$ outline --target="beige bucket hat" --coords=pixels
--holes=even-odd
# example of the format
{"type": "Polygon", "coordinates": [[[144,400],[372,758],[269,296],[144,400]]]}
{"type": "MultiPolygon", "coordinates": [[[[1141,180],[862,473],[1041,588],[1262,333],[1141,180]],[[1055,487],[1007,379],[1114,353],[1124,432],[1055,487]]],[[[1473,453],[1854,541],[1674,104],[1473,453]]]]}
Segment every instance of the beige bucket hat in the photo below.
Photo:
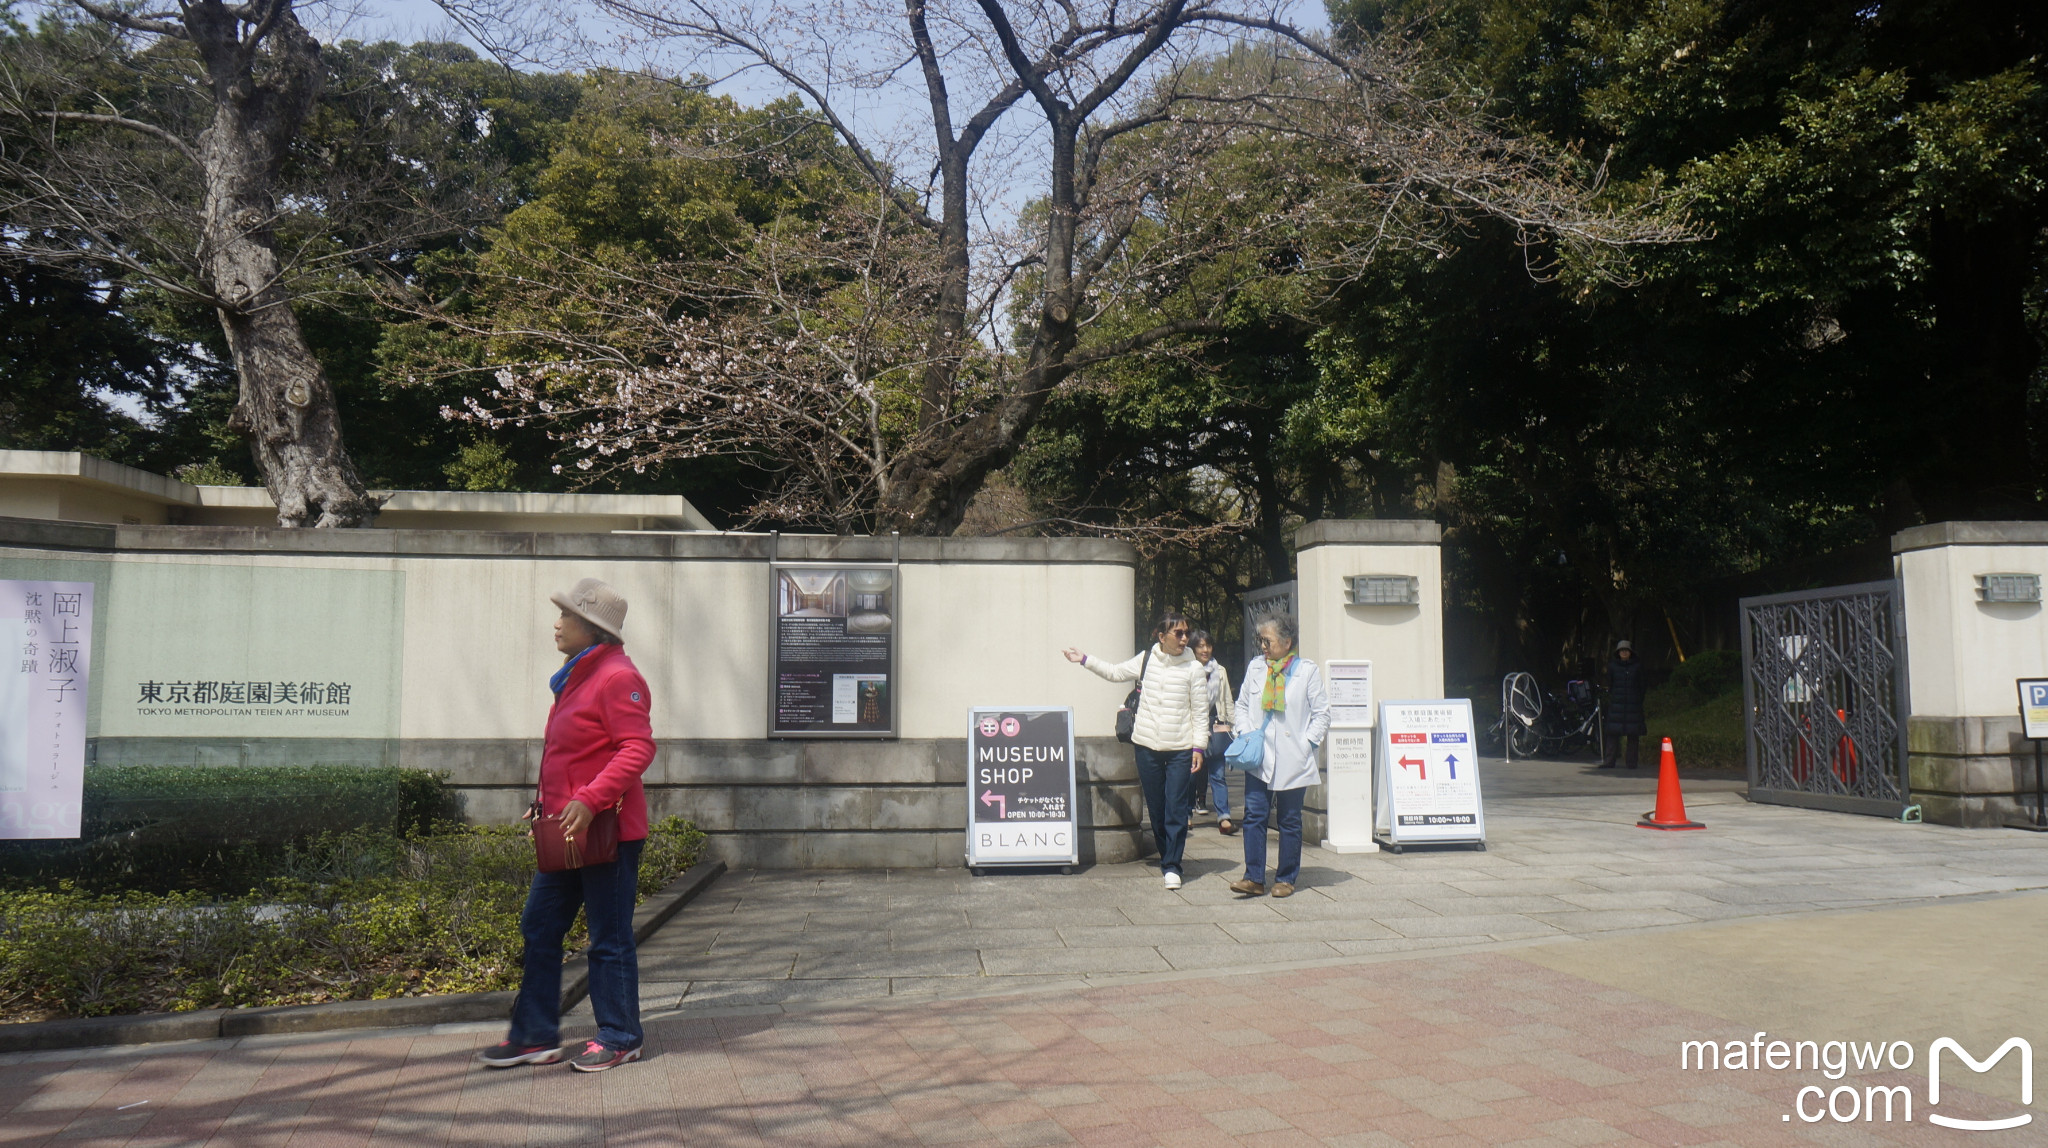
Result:
{"type": "Polygon", "coordinates": [[[556,605],[615,637],[623,638],[623,625],[628,607],[627,601],[608,583],[594,578],[580,579],[570,590],[554,592],[549,599],[556,605]]]}

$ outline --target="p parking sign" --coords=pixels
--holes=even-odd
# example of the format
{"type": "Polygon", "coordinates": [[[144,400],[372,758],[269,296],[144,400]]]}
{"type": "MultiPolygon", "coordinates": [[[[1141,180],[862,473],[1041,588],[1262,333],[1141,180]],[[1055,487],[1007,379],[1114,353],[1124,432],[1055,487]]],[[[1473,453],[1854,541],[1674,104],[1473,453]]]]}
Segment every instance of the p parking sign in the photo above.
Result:
{"type": "Polygon", "coordinates": [[[2017,679],[2024,736],[2030,739],[2048,739],[2048,678],[2017,679]]]}

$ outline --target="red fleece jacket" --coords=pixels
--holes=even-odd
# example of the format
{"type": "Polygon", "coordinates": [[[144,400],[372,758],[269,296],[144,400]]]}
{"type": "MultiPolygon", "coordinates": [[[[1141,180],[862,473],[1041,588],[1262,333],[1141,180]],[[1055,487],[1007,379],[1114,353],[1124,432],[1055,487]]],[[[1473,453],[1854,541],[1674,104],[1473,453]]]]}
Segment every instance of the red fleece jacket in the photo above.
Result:
{"type": "Polygon", "coordinates": [[[656,752],[650,725],[650,690],[620,645],[596,646],[576,663],[548,715],[540,775],[541,800],[546,814],[557,814],[573,799],[597,812],[620,801],[620,840],[643,840],[648,834],[648,813],[641,778],[656,752]]]}

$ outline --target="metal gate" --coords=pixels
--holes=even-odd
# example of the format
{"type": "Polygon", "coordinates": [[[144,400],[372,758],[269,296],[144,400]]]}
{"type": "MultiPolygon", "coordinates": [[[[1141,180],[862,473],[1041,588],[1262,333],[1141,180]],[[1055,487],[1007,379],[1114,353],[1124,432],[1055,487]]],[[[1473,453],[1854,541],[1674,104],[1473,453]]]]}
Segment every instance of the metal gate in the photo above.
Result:
{"type": "Polygon", "coordinates": [[[1896,817],[1909,801],[1904,712],[1906,657],[1899,582],[1885,581],[1740,600],[1749,796],[1751,800],[1896,817]]]}

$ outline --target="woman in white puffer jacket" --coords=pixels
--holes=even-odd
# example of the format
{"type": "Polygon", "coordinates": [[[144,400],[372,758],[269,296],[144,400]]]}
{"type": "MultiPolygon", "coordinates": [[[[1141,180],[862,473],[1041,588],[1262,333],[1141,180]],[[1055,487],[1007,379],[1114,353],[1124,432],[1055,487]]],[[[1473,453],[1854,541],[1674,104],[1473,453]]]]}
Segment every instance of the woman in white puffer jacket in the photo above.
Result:
{"type": "Polygon", "coordinates": [[[1192,802],[1194,775],[1200,769],[1208,738],[1209,691],[1206,670],[1187,646],[1191,626],[1187,617],[1169,609],[1154,629],[1155,645],[1124,663],[1105,662],[1068,647],[1064,656],[1112,682],[1139,681],[1140,699],[1134,718],[1133,740],[1138,773],[1146,800],[1166,889],[1180,889],[1182,860],[1192,802]]]}

